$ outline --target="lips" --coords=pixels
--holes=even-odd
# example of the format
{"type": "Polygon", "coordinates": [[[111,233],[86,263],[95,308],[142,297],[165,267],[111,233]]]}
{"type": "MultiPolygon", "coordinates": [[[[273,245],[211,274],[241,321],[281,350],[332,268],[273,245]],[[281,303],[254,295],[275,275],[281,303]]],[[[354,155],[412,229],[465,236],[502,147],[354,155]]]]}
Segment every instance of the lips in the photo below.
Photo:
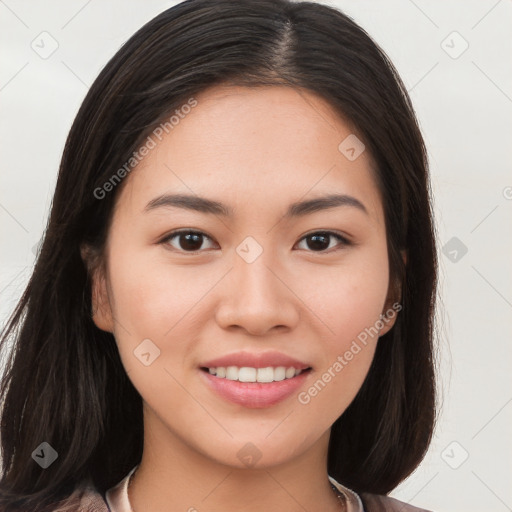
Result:
{"type": "Polygon", "coordinates": [[[305,370],[293,378],[266,383],[241,382],[224,378],[219,378],[207,372],[201,371],[198,372],[201,379],[203,379],[207,387],[219,397],[231,403],[249,408],[265,408],[273,406],[288,398],[293,394],[298,392],[301,387],[305,387],[305,382],[311,375],[310,370],[305,370]]]}
{"type": "Polygon", "coordinates": [[[207,361],[200,365],[200,375],[208,387],[224,400],[250,408],[263,408],[272,406],[286,399],[299,389],[310,375],[312,367],[306,363],[279,352],[272,351],[263,353],[240,352],[207,361]],[[280,376],[278,381],[269,378],[256,382],[238,380],[238,373],[241,368],[244,374],[256,371],[259,375],[261,369],[265,374],[272,369],[274,377],[285,369],[289,370],[288,375],[280,376]],[[233,372],[229,379],[224,370],[233,372]],[[218,370],[222,370],[218,376],[218,370]]]}

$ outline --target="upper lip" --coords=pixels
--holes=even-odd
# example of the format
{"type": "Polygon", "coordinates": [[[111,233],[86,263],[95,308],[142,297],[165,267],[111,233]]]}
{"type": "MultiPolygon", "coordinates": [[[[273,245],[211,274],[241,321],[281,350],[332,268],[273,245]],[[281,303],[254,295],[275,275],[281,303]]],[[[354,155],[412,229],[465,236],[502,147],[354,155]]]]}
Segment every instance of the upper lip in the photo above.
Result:
{"type": "Polygon", "coordinates": [[[233,366],[242,367],[264,368],[267,367],[293,367],[297,369],[306,369],[311,367],[308,364],[291,357],[285,354],[275,351],[269,351],[261,353],[252,353],[243,351],[230,354],[204,362],[199,367],[213,368],[233,366]]]}

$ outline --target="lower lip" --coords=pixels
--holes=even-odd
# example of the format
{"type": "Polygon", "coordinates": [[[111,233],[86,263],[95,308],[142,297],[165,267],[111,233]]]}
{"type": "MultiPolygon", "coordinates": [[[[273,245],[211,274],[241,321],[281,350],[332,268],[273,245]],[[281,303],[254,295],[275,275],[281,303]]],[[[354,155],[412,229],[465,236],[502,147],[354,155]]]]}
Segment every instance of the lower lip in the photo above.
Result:
{"type": "Polygon", "coordinates": [[[269,407],[278,403],[289,397],[302,385],[309,375],[310,370],[303,371],[298,375],[292,378],[268,383],[258,383],[242,382],[223,378],[219,378],[203,370],[199,370],[210,387],[219,395],[223,398],[231,402],[250,408],[262,408],[269,407]]]}

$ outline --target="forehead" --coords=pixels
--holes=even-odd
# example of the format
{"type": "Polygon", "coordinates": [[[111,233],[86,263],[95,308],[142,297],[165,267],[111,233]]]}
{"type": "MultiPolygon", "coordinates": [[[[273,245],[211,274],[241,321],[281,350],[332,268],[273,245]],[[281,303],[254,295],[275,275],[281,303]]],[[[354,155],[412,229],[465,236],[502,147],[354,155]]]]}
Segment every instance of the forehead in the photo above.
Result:
{"type": "Polygon", "coordinates": [[[374,221],[381,222],[382,206],[373,173],[373,161],[366,150],[354,160],[350,160],[340,149],[340,143],[355,135],[351,125],[340,117],[326,100],[306,90],[280,86],[250,88],[224,85],[211,88],[194,97],[197,103],[195,107],[187,110],[158,139],[153,136],[156,145],[141,161],[131,174],[118,202],[123,202],[123,196],[130,195],[132,207],[141,212],[150,200],[163,193],[187,193],[220,200],[239,212],[246,206],[260,209],[275,204],[281,207],[299,199],[334,193],[353,195],[362,200],[374,221]]]}

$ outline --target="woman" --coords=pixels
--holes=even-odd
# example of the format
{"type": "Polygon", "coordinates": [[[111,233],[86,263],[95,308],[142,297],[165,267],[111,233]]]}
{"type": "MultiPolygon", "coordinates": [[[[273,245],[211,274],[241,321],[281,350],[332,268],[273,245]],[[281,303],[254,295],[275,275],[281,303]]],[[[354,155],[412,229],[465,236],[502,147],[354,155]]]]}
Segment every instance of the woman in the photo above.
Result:
{"type": "Polygon", "coordinates": [[[410,100],[392,64],[367,34],[343,13],[321,4],[287,1],[189,0],[163,12],[140,29],[106,65],[87,95],[71,129],[64,152],[45,239],[31,279],[1,338],[3,349],[11,338],[16,341],[3,378],[1,510],[86,510],[124,512],[183,510],[309,510],[336,511],[420,510],[385,496],[417,467],[430,444],[435,416],[433,329],[437,266],[426,152],[410,100]]]}

